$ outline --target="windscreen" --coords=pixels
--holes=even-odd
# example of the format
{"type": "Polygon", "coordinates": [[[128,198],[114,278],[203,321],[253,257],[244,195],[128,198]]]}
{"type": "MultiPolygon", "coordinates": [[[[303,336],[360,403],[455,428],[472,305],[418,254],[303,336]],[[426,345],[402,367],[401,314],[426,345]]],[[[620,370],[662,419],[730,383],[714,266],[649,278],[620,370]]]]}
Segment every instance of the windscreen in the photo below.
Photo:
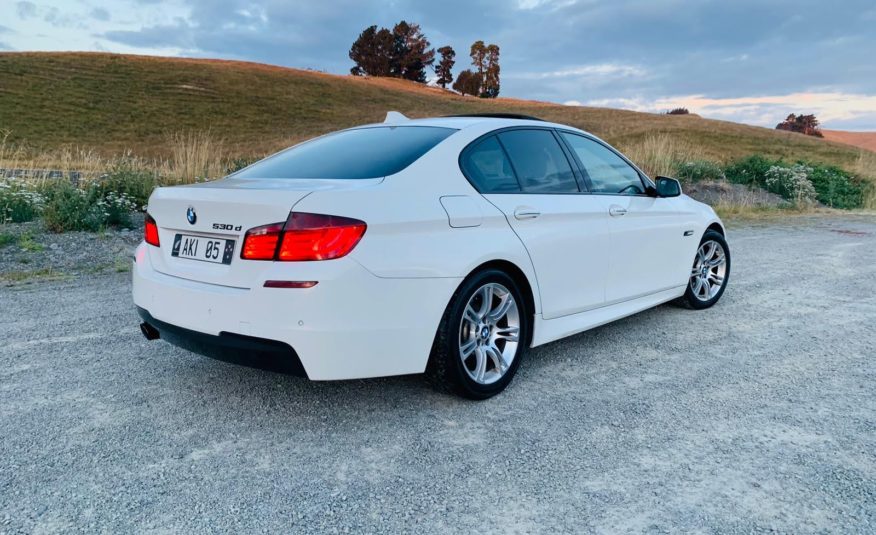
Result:
{"type": "Polygon", "coordinates": [[[448,128],[416,126],[388,126],[347,130],[327,135],[298,145],[259,162],[235,174],[235,178],[288,179],[364,179],[383,177],[394,174],[404,169],[457,130],[448,128]]]}

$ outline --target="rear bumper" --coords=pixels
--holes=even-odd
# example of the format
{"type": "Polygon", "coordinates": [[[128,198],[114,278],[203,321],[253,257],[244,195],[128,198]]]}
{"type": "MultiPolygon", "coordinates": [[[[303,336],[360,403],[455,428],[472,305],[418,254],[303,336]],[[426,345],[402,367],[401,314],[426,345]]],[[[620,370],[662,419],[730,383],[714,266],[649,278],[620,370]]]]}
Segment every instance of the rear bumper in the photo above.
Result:
{"type": "Polygon", "coordinates": [[[316,287],[299,289],[263,288],[264,280],[253,280],[250,288],[235,288],[194,281],[157,272],[152,266],[148,246],[142,243],[136,254],[132,272],[134,304],[149,315],[145,321],[157,329],[164,340],[195,352],[235,362],[274,369],[280,359],[280,368],[294,366],[296,357],[307,377],[313,380],[336,380],[422,373],[425,369],[438,324],[451,296],[460,282],[458,278],[418,278],[396,279],[376,277],[350,257],[316,263],[273,263],[263,277],[273,280],[318,280],[316,287]]]}
{"type": "Polygon", "coordinates": [[[237,334],[222,332],[217,335],[211,335],[173,325],[156,319],[145,309],[137,306],[137,311],[145,323],[158,331],[161,339],[189,351],[222,361],[298,376],[306,377],[306,373],[297,354],[293,348],[285,343],[237,334]]]}

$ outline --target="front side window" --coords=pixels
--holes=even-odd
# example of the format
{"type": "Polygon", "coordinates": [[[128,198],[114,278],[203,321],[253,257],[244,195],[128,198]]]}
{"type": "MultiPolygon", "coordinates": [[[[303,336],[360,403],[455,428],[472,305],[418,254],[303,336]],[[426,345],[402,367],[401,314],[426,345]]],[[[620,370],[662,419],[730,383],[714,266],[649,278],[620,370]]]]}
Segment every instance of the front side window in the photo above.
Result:
{"type": "Polygon", "coordinates": [[[547,130],[528,130],[522,129],[500,132],[498,137],[507,152],[520,183],[522,191],[530,193],[562,193],[579,192],[579,188],[568,160],[553,134],[547,130]]]}
{"type": "Polygon", "coordinates": [[[509,160],[495,136],[491,136],[480,141],[465,152],[461,160],[462,170],[480,193],[499,193],[520,192],[520,186],[515,176],[509,160]]]}
{"type": "Polygon", "coordinates": [[[364,179],[384,177],[398,173],[457,130],[448,128],[415,126],[393,126],[352,129],[331,134],[300,144],[254,164],[235,174],[235,178],[294,179],[364,179]]]}
{"type": "Polygon", "coordinates": [[[603,145],[586,137],[566,132],[560,133],[569,144],[579,160],[590,180],[592,192],[621,195],[637,195],[645,193],[642,181],[637,171],[619,156],[603,145]]]}

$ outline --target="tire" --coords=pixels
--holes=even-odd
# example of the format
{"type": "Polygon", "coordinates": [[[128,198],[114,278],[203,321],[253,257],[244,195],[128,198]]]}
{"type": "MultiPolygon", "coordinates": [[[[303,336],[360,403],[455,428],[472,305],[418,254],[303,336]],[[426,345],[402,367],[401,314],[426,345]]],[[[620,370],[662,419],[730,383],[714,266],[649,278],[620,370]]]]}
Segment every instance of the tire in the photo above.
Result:
{"type": "Polygon", "coordinates": [[[526,351],[530,339],[531,315],[518,285],[508,274],[496,269],[487,269],[469,276],[460,286],[451,298],[437,330],[426,372],[426,380],[438,390],[474,400],[487,399],[503,391],[512,380],[526,351]],[[489,307],[483,308],[488,292],[490,299],[489,307]],[[503,306],[508,307],[504,316],[498,316],[503,306]],[[506,296],[514,301],[510,304],[505,303],[506,296]],[[464,350],[468,357],[462,357],[464,350]]]}
{"type": "Polygon", "coordinates": [[[723,235],[713,230],[707,230],[704,234],[697,249],[697,253],[694,258],[690,276],[684,296],[679,301],[682,305],[692,309],[699,310],[708,308],[716,304],[720,299],[729,283],[731,263],[730,249],[723,235]],[[704,254],[709,255],[708,261],[716,265],[707,267],[708,271],[702,266],[702,259],[704,254]],[[717,252],[712,253],[707,244],[714,244],[718,247],[717,252]],[[720,284],[717,290],[713,290],[716,283],[720,284]]]}

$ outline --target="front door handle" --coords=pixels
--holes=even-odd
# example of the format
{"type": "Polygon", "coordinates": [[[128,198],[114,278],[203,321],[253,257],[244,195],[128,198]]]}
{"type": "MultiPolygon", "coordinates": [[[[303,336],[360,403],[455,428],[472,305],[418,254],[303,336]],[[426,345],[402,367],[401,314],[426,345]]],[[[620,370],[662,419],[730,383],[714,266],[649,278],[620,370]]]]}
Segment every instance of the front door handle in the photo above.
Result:
{"type": "Polygon", "coordinates": [[[626,209],[620,206],[614,205],[609,208],[609,212],[610,216],[615,217],[623,216],[627,213],[626,209]]]}
{"type": "Polygon", "coordinates": [[[542,214],[535,209],[530,207],[517,207],[514,212],[514,217],[518,220],[533,219],[538,217],[542,214]]]}

